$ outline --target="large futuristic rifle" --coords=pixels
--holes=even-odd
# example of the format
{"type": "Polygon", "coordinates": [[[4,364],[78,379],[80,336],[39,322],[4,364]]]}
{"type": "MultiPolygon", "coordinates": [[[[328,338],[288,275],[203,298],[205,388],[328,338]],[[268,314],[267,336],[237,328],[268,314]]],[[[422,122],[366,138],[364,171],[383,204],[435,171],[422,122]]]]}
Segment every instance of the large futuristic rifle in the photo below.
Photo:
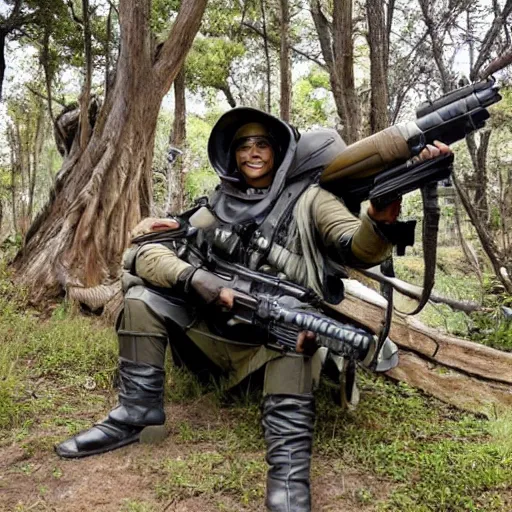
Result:
{"type": "Polygon", "coordinates": [[[226,279],[226,286],[234,291],[234,307],[232,311],[234,321],[251,325],[263,327],[269,334],[267,344],[281,350],[292,351],[296,350],[297,336],[300,331],[310,331],[317,335],[317,344],[328,348],[332,353],[370,364],[375,354],[375,338],[373,334],[363,329],[334,319],[322,312],[320,299],[309,289],[296,284],[273,276],[250,270],[240,265],[226,262],[211,254],[209,264],[210,270],[226,279]]]}
{"type": "MultiPolygon", "coordinates": [[[[416,164],[406,160],[412,156],[418,155],[425,146],[437,140],[450,144],[485,126],[485,122],[491,116],[486,108],[502,99],[493,78],[456,89],[432,102],[426,102],[418,107],[416,120],[393,126],[347,147],[323,172],[320,178],[321,185],[343,199],[349,209],[358,211],[361,201],[370,199],[376,208],[381,209],[403,195],[417,189],[421,189],[424,207],[423,228],[423,243],[425,266],[423,293],[418,305],[410,314],[417,314],[427,302],[434,284],[439,214],[437,191],[438,182],[447,179],[452,173],[453,155],[446,155],[416,164]]],[[[394,234],[399,256],[404,253],[405,246],[414,244],[415,220],[408,223],[397,223],[394,234]]]]}
{"type": "MultiPolygon", "coordinates": [[[[189,221],[203,208],[199,205],[177,219],[181,227],[165,231],[148,233],[132,240],[134,244],[174,242],[176,251],[182,257],[203,266],[226,281],[225,287],[231,289],[234,295],[234,307],[230,312],[232,316],[232,322],[262,327],[269,334],[265,343],[281,351],[295,351],[299,331],[310,331],[317,335],[316,340],[317,344],[325,347],[335,354],[357,361],[362,361],[368,366],[377,367],[376,354],[376,338],[372,333],[363,329],[334,319],[322,312],[322,301],[312,290],[277,277],[248,269],[238,264],[226,261],[211,252],[206,256],[195,247],[193,240],[197,232],[194,221],[189,221]]],[[[388,360],[381,363],[380,372],[398,364],[394,355],[388,360]]]]}
{"type": "Polygon", "coordinates": [[[438,140],[447,144],[452,144],[476,130],[484,127],[486,121],[490,116],[487,107],[502,100],[493,78],[457,89],[433,101],[429,101],[420,105],[416,113],[416,120],[393,126],[349,146],[323,171],[320,180],[322,186],[332,191],[349,202],[371,199],[375,206],[382,208],[400,196],[433,181],[437,182],[448,177],[451,172],[452,156],[445,156],[417,164],[403,161],[419,153],[426,145],[438,140]]]}

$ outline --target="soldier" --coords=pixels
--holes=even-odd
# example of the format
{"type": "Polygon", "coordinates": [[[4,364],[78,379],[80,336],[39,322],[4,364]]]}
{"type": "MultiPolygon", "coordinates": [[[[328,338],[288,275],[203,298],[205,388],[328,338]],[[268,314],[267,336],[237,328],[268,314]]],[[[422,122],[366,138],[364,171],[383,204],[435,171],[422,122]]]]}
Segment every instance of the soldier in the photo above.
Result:
{"type": "MultiPolygon", "coordinates": [[[[170,345],[174,361],[183,362],[196,373],[225,377],[231,387],[264,366],[262,421],[267,448],[268,471],[266,505],[270,511],[309,511],[311,507],[309,474],[314,422],[314,388],[319,378],[320,364],[306,347],[311,336],[307,333],[299,333],[297,352],[284,354],[262,345],[265,335],[253,327],[233,326],[228,322],[229,314],[220,312],[233,306],[233,295],[223,279],[200,266],[193,256],[177,256],[174,245],[165,242],[140,244],[129,251],[124,265],[130,272],[123,313],[118,324],[120,388],[119,403],[102,422],[56,446],[57,455],[67,458],[77,458],[109,451],[139,440],[149,426],[164,424],[164,361],[166,346],[170,345]]],[[[300,136],[296,130],[274,117],[254,109],[238,108],[223,114],[212,131],[208,144],[209,158],[221,181],[211,200],[211,209],[216,220],[216,228],[200,230],[195,243],[200,250],[208,250],[253,269],[272,273],[309,287],[332,303],[339,301],[340,277],[344,274],[341,265],[372,266],[389,257],[392,246],[378,226],[393,225],[400,213],[400,200],[378,212],[372,205],[358,217],[353,216],[339,199],[317,185],[319,174],[346,146],[334,131],[322,130],[300,136]]],[[[428,158],[451,151],[446,145],[425,149],[420,158],[428,158]]],[[[154,223],[153,229],[180,227],[173,219],[154,223]]]]}

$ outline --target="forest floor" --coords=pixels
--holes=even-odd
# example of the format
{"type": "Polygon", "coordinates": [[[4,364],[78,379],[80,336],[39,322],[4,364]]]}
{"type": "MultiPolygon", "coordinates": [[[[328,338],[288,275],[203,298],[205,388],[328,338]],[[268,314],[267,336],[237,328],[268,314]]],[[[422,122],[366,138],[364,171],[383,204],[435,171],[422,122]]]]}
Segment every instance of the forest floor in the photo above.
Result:
{"type": "MultiPolygon", "coordinates": [[[[62,460],[55,454],[53,445],[102,419],[116,403],[116,344],[114,331],[97,320],[70,312],[63,303],[44,315],[29,308],[27,298],[6,279],[0,279],[0,511],[100,511],[141,512],[180,511],[185,512],[264,511],[265,451],[259,419],[259,393],[240,393],[228,396],[214,387],[202,388],[191,374],[168,366],[166,403],[168,436],[158,445],[135,444],[110,453],[77,460],[62,460]]],[[[361,371],[359,375],[361,402],[355,411],[345,411],[334,402],[334,386],[325,381],[318,393],[312,473],[313,511],[410,512],[445,511],[511,512],[512,508],[512,414],[488,419],[459,411],[410,388],[361,371]]]]}

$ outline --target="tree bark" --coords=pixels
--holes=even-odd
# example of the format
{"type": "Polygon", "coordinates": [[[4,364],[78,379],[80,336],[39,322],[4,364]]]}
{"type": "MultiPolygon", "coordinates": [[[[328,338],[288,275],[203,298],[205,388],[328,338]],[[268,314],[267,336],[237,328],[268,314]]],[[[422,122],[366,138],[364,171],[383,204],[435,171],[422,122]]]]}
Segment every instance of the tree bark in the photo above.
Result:
{"type": "Polygon", "coordinates": [[[332,33],[334,64],[334,69],[338,74],[345,106],[345,137],[347,144],[357,141],[361,138],[361,117],[359,100],[355,86],[354,67],[353,26],[353,19],[352,21],[353,9],[352,0],[334,0],[333,5],[333,14],[332,33]]]}
{"type": "Polygon", "coordinates": [[[488,222],[490,213],[487,198],[488,188],[487,165],[487,155],[491,134],[491,130],[488,130],[480,132],[480,142],[477,146],[474,133],[470,134],[466,137],[466,141],[469,153],[472,160],[474,171],[474,189],[473,206],[478,216],[484,223],[488,222]]]}
{"type": "Polygon", "coordinates": [[[32,150],[32,170],[30,174],[29,185],[29,199],[27,215],[29,221],[32,220],[34,200],[36,182],[39,164],[39,160],[42,150],[44,125],[45,121],[44,112],[42,104],[38,101],[38,110],[32,150]]]}
{"type": "Polygon", "coordinates": [[[5,45],[7,34],[5,30],[0,28],[0,101],[2,100],[3,84],[6,66],[5,57],[5,45]]]}
{"type": "Polygon", "coordinates": [[[280,118],[288,123],[290,120],[291,98],[291,76],[289,35],[290,25],[288,0],[280,0],[281,24],[280,60],[280,118]]]}
{"type": "Polygon", "coordinates": [[[500,251],[498,246],[492,234],[483,222],[473,206],[471,201],[466,192],[461,186],[458,180],[454,179],[454,183],[459,197],[476,231],[483,248],[490,261],[496,276],[501,281],[508,293],[512,293],[512,285],[509,280],[503,277],[501,269],[503,267],[508,270],[510,266],[510,255],[504,254],[500,251]]]}
{"type": "Polygon", "coordinates": [[[495,16],[492,24],[485,36],[484,36],[482,45],[477,59],[475,64],[472,68],[470,74],[470,79],[475,80],[477,79],[484,64],[489,58],[491,51],[500,32],[507,18],[512,12],[512,0],[507,0],[501,13],[499,12],[495,12],[495,16]]]}
{"type": "Polygon", "coordinates": [[[92,58],[91,35],[89,17],[89,0],[82,0],[84,43],[84,55],[85,59],[84,68],[84,75],[85,77],[82,92],[79,99],[80,107],[80,149],[83,151],[87,145],[89,138],[91,128],[89,118],[89,107],[91,95],[92,63],[92,58]]]}
{"type": "Polygon", "coordinates": [[[267,32],[266,13],[265,0],[260,0],[260,5],[262,17],[263,37],[264,50],[265,54],[266,66],[266,111],[271,114],[271,66],[269,49],[267,32]]]}
{"type": "Polygon", "coordinates": [[[332,45],[331,28],[327,19],[321,9],[319,0],[311,0],[310,5],[313,19],[318,36],[322,53],[329,75],[331,90],[336,107],[337,113],[341,123],[341,129],[338,130],[340,134],[344,138],[346,143],[355,142],[348,139],[349,136],[346,129],[348,122],[346,116],[346,107],[342,88],[339,75],[336,69],[332,45]]]}
{"type": "Polygon", "coordinates": [[[58,294],[65,288],[71,296],[74,289],[108,287],[107,291],[101,288],[104,304],[117,289],[114,284],[118,277],[121,254],[129,242],[129,232],[141,219],[149,214],[151,202],[151,167],[153,146],[157,117],[161,102],[181,67],[198,29],[207,0],[183,0],[170,34],[155,58],[153,52],[150,28],[150,1],[121,0],[119,7],[121,34],[121,47],[113,89],[103,106],[87,146],[83,152],[72,149],[57,177],[51,199],[31,227],[24,246],[14,262],[18,281],[32,288],[35,300],[58,294]]]}
{"type": "Polygon", "coordinates": [[[221,87],[220,89],[224,94],[228,103],[229,104],[231,108],[235,108],[237,105],[236,101],[232,93],[228,83],[226,83],[225,86],[221,87]]]}
{"type": "Polygon", "coordinates": [[[384,129],[389,125],[388,110],[388,57],[389,51],[388,30],[384,10],[384,6],[382,0],[368,0],[366,5],[368,21],[368,40],[370,51],[370,72],[371,94],[370,119],[370,130],[372,134],[384,129]]]}
{"type": "MultiPolygon", "coordinates": [[[[498,409],[509,409],[512,404],[512,353],[498,350],[442,333],[426,326],[413,317],[404,316],[394,313],[389,336],[399,347],[399,365],[385,374],[392,379],[402,381],[458,408],[487,415],[493,413],[498,409]]],[[[340,304],[330,307],[350,320],[355,320],[375,332],[380,332],[384,323],[385,313],[384,305],[348,294],[340,304]]]]}
{"type": "Polygon", "coordinates": [[[108,14],[106,22],[106,38],[104,46],[105,62],[105,69],[104,90],[105,90],[104,94],[105,98],[108,96],[110,87],[109,83],[110,69],[110,44],[112,33],[112,5],[110,5],[108,14]]]}
{"type": "Polygon", "coordinates": [[[431,0],[419,0],[424,22],[431,40],[433,57],[440,75],[441,81],[441,86],[444,93],[448,92],[452,89],[453,79],[452,75],[445,62],[443,50],[444,44],[442,32],[443,28],[440,24],[435,22],[432,16],[440,13],[435,13],[431,0]]]}
{"type": "MultiPolygon", "coordinates": [[[[169,139],[169,152],[176,150],[183,152],[186,139],[186,124],[185,73],[183,68],[178,74],[174,82],[174,93],[175,103],[173,127],[169,139]]],[[[169,154],[167,170],[168,194],[166,204],[166,211],[176,213],[183,211],[184,207],[184,170],[183,166],[184,160],[183,155],[177,154],[169,154]]]]}
{"type": "Polygon", "coordinates": [[[16,142],[12,126],[8,126],[7,133],[7,137],[9,141],[10,153],[10,181],[11,203],[11,212],[12,218],[13,230],[16,235],[17,232],[17,223],[16,194],[16,173],[18,169],[18,164],[16,152],[16,142]]]}
{"type": "Polygon", "coordinates": [[[329,74],[331,89],[341,124],[339,131],[346,143],[350,144],[360,139],[361,135],[361,118],[359,100],[355,86],[354,73],[353,69],[354,63],[352,9],[352,0],[333,0],[333,20],[331,25],[322,11],[319,0],[310,0],[311,13],[319,39],[321,49],[329,74]]]}

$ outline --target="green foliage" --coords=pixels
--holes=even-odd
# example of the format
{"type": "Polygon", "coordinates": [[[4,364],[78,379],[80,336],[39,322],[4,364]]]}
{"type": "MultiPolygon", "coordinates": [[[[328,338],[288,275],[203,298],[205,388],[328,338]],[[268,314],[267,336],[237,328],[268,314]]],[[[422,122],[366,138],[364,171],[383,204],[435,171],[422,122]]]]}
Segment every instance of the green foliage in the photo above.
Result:
{"type": "Polygon", "coordinates": [[[237,2],[222,0],[209,0],[203,19],[201,31],[205,36],[212,37],[226,37],[231,40],[237,39],[240,31],[239,25],[241,17],[240,8],[247,9],[248,5],[243,5],[237,2]]]}
{"type": "Polygon", "coordinates": [[[175,17],[178,11],[180,2],[177,0],[153,0],[151,4],[152,9],[151,12],[151,27],[154,34],[160,39],[164,39],[171,27],[173,18],[175,17]]]}
{"type": "Polygon", "coordinates": [[[218,177],[211,167],[209,163],[207,152],[207,142],[213,126],[213,121],[218,118],[218,113],[211,113],[207,119],[203,119],[197,116],[189,115],[187,119],[187,132],[189,159],[189,171],[186,176],[185,185],[187,196],[187,200],[189,204],[195,199],[202,196],[210,194],[218,183],[218,177]]]}
{"type": "Polygon", "coordinates": [[[502,350],[512,351],[512,321],[505,316],[502,307],[512,308],[512,297],[504,292],[501,285],[497,283],[495,278],[490,278],[488,276],[484,282],[484,311],[474,312],[471,316],[472,325],[469,333],[470,339],[488,346],[502,350]]]}
{"type": "Polygon", "coordinates": [[[328,74],[324,71],[315,69],[310,72],[309,75],[294,84],[293,93],[294,106],[292,112],[292,123],[297,126],[303,128],[308,128],[316,126],[325,126],[327,122],[329,113],[329,81],[328,74]]]}
{"type": "Polygon", "coordinates": [[[225,38],[196,38],[192,49],[187,58],[186,73],[186,80],[187,86],[192,92],[196,92],[202,88],[206,88],[210,87],[221,90],[227,86],[227,82],[231,69],[234,60],[243,56],[245,52],[245,48],[242,44],[231,41],[225,38]]]}

